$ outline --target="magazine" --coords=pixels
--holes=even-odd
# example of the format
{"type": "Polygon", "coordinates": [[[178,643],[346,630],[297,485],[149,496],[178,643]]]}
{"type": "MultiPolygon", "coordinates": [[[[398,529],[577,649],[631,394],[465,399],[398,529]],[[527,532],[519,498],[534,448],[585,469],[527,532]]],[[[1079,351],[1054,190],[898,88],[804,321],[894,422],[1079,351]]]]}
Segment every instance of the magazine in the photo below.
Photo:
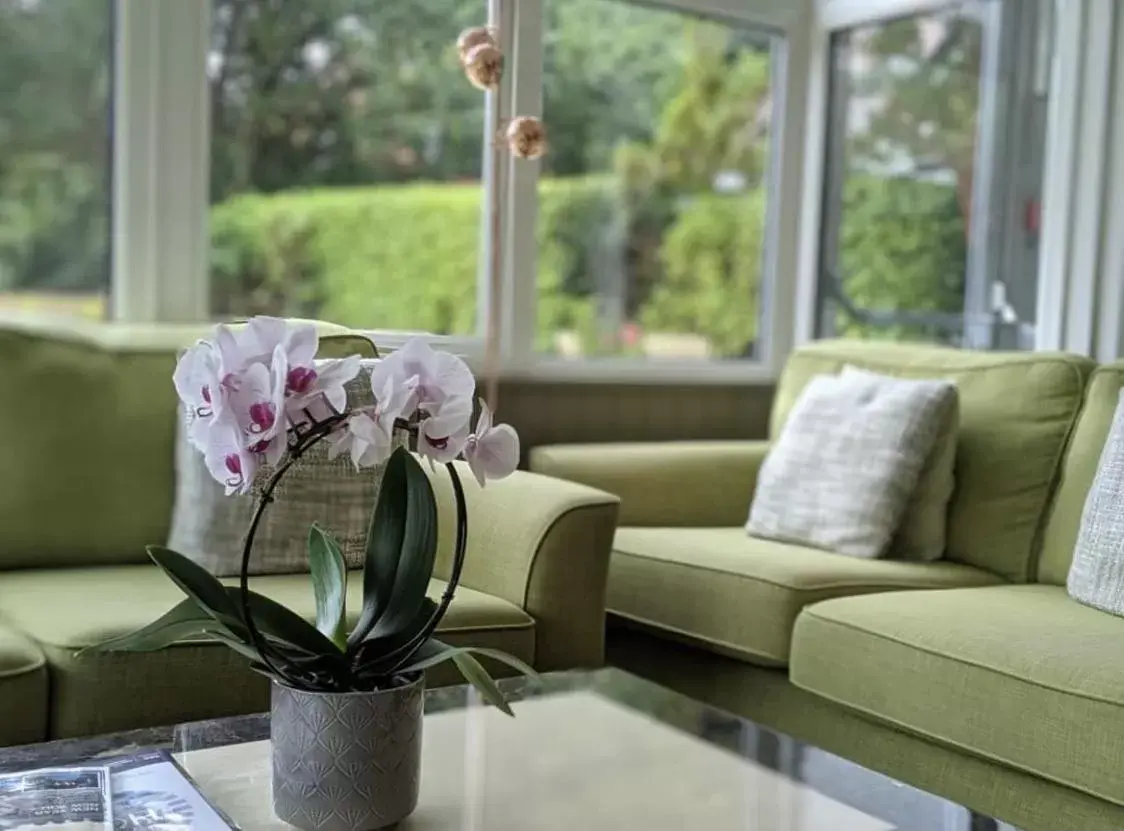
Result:
{"type": "Polygon", "coordinates": [[[211,804],[169,752],[158,750],[97,760],[101,764],[43,769],[0,776],[0,831],[141,831],[238,831],[238,827],[211,804]]]}
{"type": "Polygon", "coordinates": [[[110,831],[114,828],[109,775],[104,767],[72,767],[45,769],[13,774],[0,775],[0,831],[110,831]]]}
{"type": "Polygon", "coordinates": [[[147,829],[153,831],[229,831],[238,827],[222,814],[206,799],[192,780],[167,751],[151,751],[129,756],[108,759],[104,762],[110,774],[114,827],[120,831],[147,829]]]}

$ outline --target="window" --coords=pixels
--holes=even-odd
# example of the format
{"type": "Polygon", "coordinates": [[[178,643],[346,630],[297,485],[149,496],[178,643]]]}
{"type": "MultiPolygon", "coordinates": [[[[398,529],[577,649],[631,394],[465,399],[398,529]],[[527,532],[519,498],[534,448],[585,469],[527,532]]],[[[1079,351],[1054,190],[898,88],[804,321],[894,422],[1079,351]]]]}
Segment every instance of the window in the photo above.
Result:
{"type": "Polygon", "coordinates": [[[475,335],[482,196],[480,177],[484,152],[484,96],[462,77],[454,44],[461,30],[486,18],[484,0],[446,0],[247,3],[237,0],[214,0],[208,72],[212,96],[211,187],[211,309],[218,318],[268,313],[320,318],[355,327],[423,331],[446,335],[475,335]]]}
{"type": "Polygon", "coordinates": [[[539,182],[536,350],[570,360],[597,356],[681,359],[754,358],[765,304],[773,126],[780,118],[774,110],[774,39],[768,34],[675,11],[653,9],[617,0],[548,0],[545,6],[543,113],[552,139],[539,182]]]}
{"type": "Polygon", "coordinates": [[[112,9],[110,3],[93,0],[0,0],[0,165],[0,310],[17,310],[98,318],[105,315],[110,281],[110,241],[112,9]]]}
{"type": "Polygon", "coordinates": [[[1045,84],[1036,90],[1023,59],[1037,45],[1026,25],[1015,17],[1014,5],[994,0],[977,0],[927,14],[857,26],[833,34],[831,48],[832,72],[818,321],[819,335],[931,340],[957,345],[996,348],[1033,348],[1034,337],[1038,227],[1045,122],[1045,84]],[[1020,70],[1024,75],[1018,84],[1009,81],[1020,70]]]}

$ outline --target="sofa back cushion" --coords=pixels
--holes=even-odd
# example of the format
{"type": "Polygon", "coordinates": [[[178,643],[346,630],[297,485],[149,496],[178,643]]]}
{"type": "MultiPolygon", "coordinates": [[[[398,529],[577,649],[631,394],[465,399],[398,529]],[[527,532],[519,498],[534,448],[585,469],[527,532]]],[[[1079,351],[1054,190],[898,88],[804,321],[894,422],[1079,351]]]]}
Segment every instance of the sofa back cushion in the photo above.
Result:
{"type": "MultiPolygon", "coordinates": [[[[167,542],[174,491],[174,443],[177,400],[171,379],[178,351],[213,331],[211,325],[137,326],[105,324],[0,323],[0,388],[5,390],[0,416],[0,449],[3,483],[0,487],[0,569],[148,562],[144,546],[167,542]]],[[[340,327],[321,326],[322,334],[348,332],[340,327]]]]}
{"type": "Polygon", "coordinates": [[[0,413],[4,484],[0,491],[0,569],[136,562],[146,562],[145,544],[165,542],[171,513],[173,472],[173,444],[176,395],[170,381],[176,353],[169,345],[142,341],[134,347],[97,337],[94,330],[68,332],[0,327],[0,384],[7,392],[0,413]]]}
{"type": "Polygon", "coordinates": [[[1097,367],[1091,376],[1085,396],[1085,401],[1062,465],[1060,480],[1044,534],[1042,550],[1037,572],[1038,582],[1065,585],[1079,531],[1086,498],[1091,487],[1124,383],[1124,360],[1097,367]]]}
{"type": "Polygon", "coordinates": [[[1058,353],[1016,353],[969,351],[936,346],[855,341],[827,340],[804,345],[791,356],[782,374],[772,412],[770,434],[776,436],[794,401],[810,378],[818,374],[839,372],[846,364],[904,378],[939,378],[954,381],[959,389],[960,413],[954,492],[949,508],[946,558],[985,568],[1010,580],[1024,582],[1032,579],[1046,516],[1066,445],[1079,413],[1086,381],[1094,365],[1089,359],[1058,353]]]}

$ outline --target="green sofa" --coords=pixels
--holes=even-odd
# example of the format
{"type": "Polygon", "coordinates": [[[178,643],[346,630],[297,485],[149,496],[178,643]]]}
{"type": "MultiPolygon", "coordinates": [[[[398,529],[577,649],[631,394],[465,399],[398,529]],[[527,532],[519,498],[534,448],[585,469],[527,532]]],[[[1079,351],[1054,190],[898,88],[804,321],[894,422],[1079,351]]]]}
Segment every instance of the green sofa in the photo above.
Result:
{"type": "Polygon", "coordinates": [[[775,435],[808,378],[850,364],[904,377],[949,377],[959,383],[961,412],[955,491],[948,513],[946,558],[933,564],[854,558],[751,538],[742,530],[767,441],[540,447],[532,452],[531,469],[614,492],[623,498],[608,586],[610,662],[1031,831],[1124,829],[1124,620],[1070,600],[1064,586],[1085,500],[1124,380],[1124,362],[1099,367],[1076,355],[967,352],[936,347],[824,341],[800,349],[790,358],[779,382],[769,431],[775,435]]]}
{"type": "MultiPolygon", "coordinates": [[[[76,650],[143,625],[169,609],[183,596],[146,557],[145,544],[166,542],[172,510],[175,400],[171,377],[176,351],[202,333],[195,327],[70,326],[63,330],[9,323],[0,327],[0,386],[7,392],[0,412],[4,473],[0,496],[0,746],[263,710],[268,707],[268,684],[227,648],[213,643],[192,643],[149,654],[119,654],[77,658],[76,650]]],[[[604,653],[604,595],[608,558],[618,510],[618,498],[583,486],[520,471],[481,490],[466,471],[469,524],[468,553],[462,583],[440,631],[450,643],[500,647],[544,670],[601,665],[604,653]]],[[[314,598],[306,575],[254,577],[254,588],[313,617],[314,598]]],[[[433,474],[442,520],[437,577],[447,577],[452,552],[454,501],[446,474],[433,474]]],[[[361,580],[351,580],[350,611],[360,609],[361,580]]],[[[446,667],[430,676],[430,684],[448,683],[457,676],[446,667]]],[[[438,595],[446,584],[435,578],[430,593],[438,595]]],[[[363,346],[363,342],[335,342],[335,348],[363,346]]],[[[341,335],[347,331],[324,326],[323,333],[341,335]]]]}

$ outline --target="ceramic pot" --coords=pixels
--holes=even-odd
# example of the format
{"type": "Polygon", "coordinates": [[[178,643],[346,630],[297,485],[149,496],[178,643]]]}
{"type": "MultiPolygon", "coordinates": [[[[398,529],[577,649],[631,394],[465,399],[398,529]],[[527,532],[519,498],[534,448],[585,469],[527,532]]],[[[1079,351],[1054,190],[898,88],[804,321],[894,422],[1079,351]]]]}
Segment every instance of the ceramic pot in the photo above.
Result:
{"type": "Polygon", "coordinates": [[[419,788],[424,676],[420,675],[408,685],[380,692],[324,693],[304,692],[273,682],[271,719],[273,807],[278,818],[305,831],[374,831],[392,826],[409,816],[416,807],[419,788]]]}

